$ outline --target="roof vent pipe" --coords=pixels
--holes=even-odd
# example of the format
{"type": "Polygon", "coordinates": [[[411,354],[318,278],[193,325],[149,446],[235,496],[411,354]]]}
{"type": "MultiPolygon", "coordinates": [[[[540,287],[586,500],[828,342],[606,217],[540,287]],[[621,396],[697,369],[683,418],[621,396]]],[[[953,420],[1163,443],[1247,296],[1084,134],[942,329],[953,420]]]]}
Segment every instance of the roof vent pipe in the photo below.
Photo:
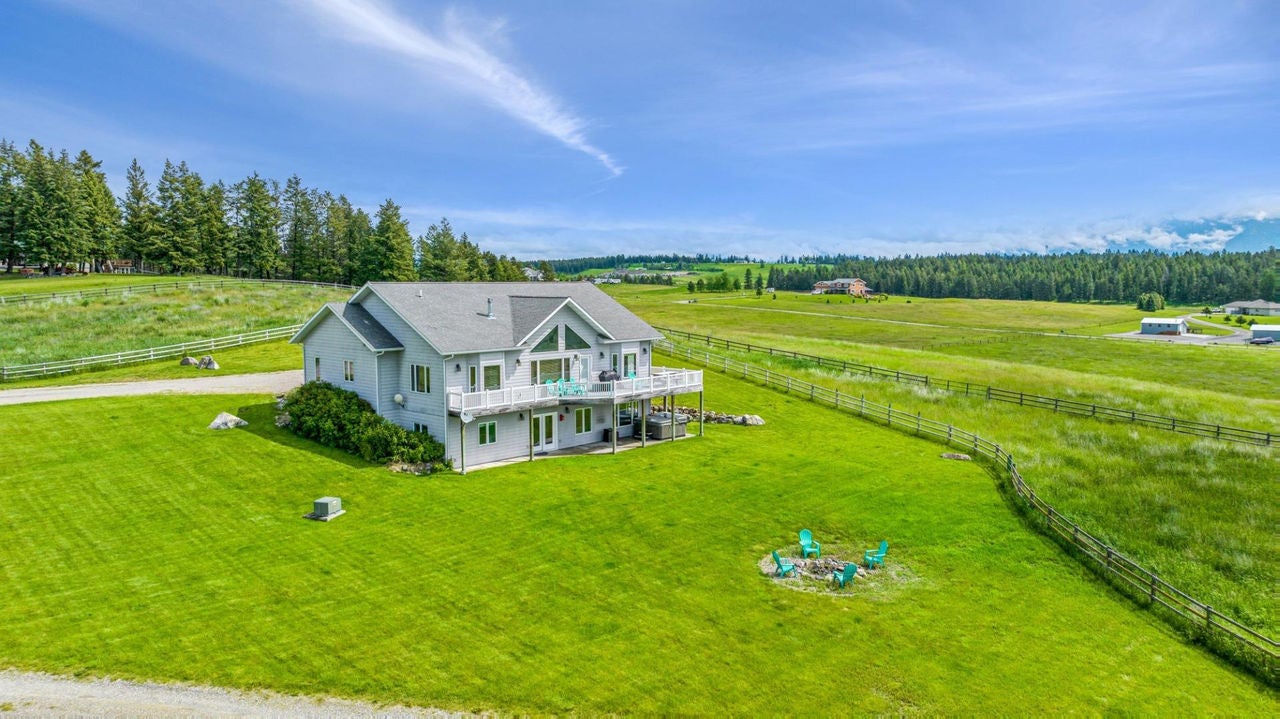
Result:
{"type": "Polygon", "coordinates": [[[423,298],[424,294],[422,289],[419,289],[417,293],[417,297],[419,298],[423,298]]]}
{"type": "Polygon", "coordinates": [[[487,312],[486,317],[489,319],[494,319],[495,317],[493,309],[493,301],[491,298],[487,298],[487,312]]]}

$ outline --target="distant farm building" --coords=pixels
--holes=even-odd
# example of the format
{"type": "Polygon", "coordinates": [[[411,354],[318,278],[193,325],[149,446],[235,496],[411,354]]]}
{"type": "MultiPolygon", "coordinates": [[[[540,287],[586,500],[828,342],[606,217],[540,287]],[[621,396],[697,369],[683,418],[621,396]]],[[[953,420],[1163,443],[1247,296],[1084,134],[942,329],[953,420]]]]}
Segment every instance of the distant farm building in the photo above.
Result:
{"type": "Polygon", "coordinates": [[[838,278],[828,281],[819,281],[813,286],[812,294],[841,294],[865,298],[872,294],[865,281],[859,278],[838,278]]]}
{"type": "Polygon", "coordinates": [[[1271,338],[1280,343],[1280,324],[1275,325],[1265,324],[1256,324],[1251,327],[1252,331],[1252,339],[1271,338]]]}
{"type": "Polygon", "coordinates": [[[1280,303],[1269,302],[1259,299],[1252,301],[1241,301],[1229,303],[1223,306],[1224,311],[1229,315],[1280,316],[1280,303]]]}
{"type": "Polygon", "coordinates": [[[1140,333],[1146,335],[1179,335],[1186,334],[1188,330],[1187,320],[1180,318],[1146,318],[1141,320],[1141,329],[1140,333]]]}

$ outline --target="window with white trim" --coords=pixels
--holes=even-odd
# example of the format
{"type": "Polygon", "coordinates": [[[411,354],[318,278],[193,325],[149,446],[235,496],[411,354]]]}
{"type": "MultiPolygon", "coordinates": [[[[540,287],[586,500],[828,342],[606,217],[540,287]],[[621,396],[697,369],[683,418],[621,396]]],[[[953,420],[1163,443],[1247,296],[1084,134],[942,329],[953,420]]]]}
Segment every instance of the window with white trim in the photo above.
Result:
{"type": "Polygon", "coordinates": [[[584,434],[589,433],[592,429],[592,409],[589,407],[575,409],[575,430],[577,434],[584,434]]]}
{"type": "Polygon", "coordinates": [[[483,377],[483,384],[484,390],[492,390],[501,389],[502,385],[502,364],[487,364],[482,367],[483,377]]]}
{"type": "Polygon", "coordinates": [[[496,443],[496,421],[491,421],[478,424],[479,436],[479,445],[488,445],[496,443]]]}
{"type": "Polygon", "coordinates": [[[430,367],[423,365],[411,365],[411,391],[421,393],[430,393],[430,367]]]}
{"type": "Polygon", "coordinates": [[[412,426],[415,433],[428,433],[429,431],[427,425],[418,422],[414,422],[412,426]]]}
{"type": "Polygon", "coordinates": [[[343,373],[344,381],[350,382],[354,382],[354,361],[350,360],[343,360],[343,373]]]}

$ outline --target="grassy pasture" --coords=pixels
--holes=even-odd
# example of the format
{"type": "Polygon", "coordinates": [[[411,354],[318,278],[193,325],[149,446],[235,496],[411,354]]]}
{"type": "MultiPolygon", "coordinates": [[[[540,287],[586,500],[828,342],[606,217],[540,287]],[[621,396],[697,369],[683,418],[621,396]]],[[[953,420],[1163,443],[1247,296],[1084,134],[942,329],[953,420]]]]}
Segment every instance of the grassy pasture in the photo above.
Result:
{"type": "Polygon", "coordinates": [[[28,669],[178,680],[505,712],[645,712],[694,714],[975,713],[1275,714],[1276,695],[1175,636],[1151,616],[1133,609],[1049,542],[1026,529],[979,465],[939,459],[940,447],[709,372],[710,407],[764,415],[766,427],[709,427],[705,438],[609,456],[571,458],[428,479],[392,474],[292,437],[272,425],[268,397],[151,397],[0,407],[0,433],[23,433],[27,460],[10,462],[0,486],[0,569],[8,594],[0,609],[0,662],[28,669]],[[773,548],[788,548],[803,525],[825,542],[857,550],[889,537],[889,560],[912,580],[870,591],[857,583],[841,597],[792,591],[760,575],[755,563],[773,548]],[[302,521],[312,497],[341,495],[350,513],[329,525],[302,521]],[[218,434],[203,427],[224,408],[240,413],[252,426],[218,434]],[[89,436],[84,428],[108,423],[114,431],[89,436]]]}
{"type": "Polygon", "coordinates": [[[12,273],[0,272],[0,294],[9,297],[27,294],[39,294],[55,292],[71,292],[95,289],[141,285],[162,284],[184,281],[199,281],[228,280],[226,276],[200,275],[170,276],[164,275],[122,274],[101,274],[24,278],[16,272],[12,273]]]}
{"type": "MultiPolygon", "coordinates": [[[[698,297],[697,303],[687,305],[688,293],[678,288],[629,286],[611,286],[609,292],[652,324],[737,339],[740,335],[802,337],[824,342],[851,342],[941,353],[957,357],[993,360],[1015,365],[1066,369],[1090,375],[1159,381],[1180,388],[1213,388],[1233,396],[1280,396],[1280,372],[1276,372],[1278,357],[1267,348],[1230,346],[1192,346],[1072,336],[1100,323],[1109,327],[1131,314],[1133,330],[1144,313],[1127,306],[976,300],[913,300],[910,305],[901,297],[882,304],[834,300],[829,306],[823,297],[779,292],[777,301],[770,298],[721,299],[698,297]],[[967,305],[982,309],[965,312],[967,305]]],[[[1191,308],[1174,309],[1163,314],[1181,314],[1191,308]]]]}
{"type": "Polygon", "coordinates": [[[61,375],[10,381],[0,384],[0,391],[19,388],[57,386],[169,379],[185,379],[198,377],[298,370],[302,368],[302,353],[300,345],[292,345],[284,340],[274,341],[219,350],[213,353],[220,366],[218,370],[201,370],[188,366],[180,366],[177,358],[132,364],[61,375]]]}
{"type": "MultiPolygon", "coordinates": [[[[316,311],[323,302],[346,298],[350,291],[318,287],[286,285],[248,286],[212,288],[196,286],[164,289],[156,293],[142,291],[104,297],[54,299],[35,303],[0,305],[0,365],[14,365],[83,357],[180,343],[299,323],[316,311]]],[[[33,285],[43,280],[26,280],[33,285]]]]}
{"type": "MultiPolygon", "coordinates": [[[[1271,636],[1280,635],[1280,616],[1276,615],[1273,589],[1280,580],[1280,545],[1274,531],[1280,524],[1280,473],[1274,449],[1237,445],[993,402],[918,386],[812,368],[801,362],[760,354],[718,352],[726,354],[907,412],[954,424],[997,442],[1014,455],[1028,483],[1066,515],[1197,598],[1271,636]]],[[[1213,396],[1189,399],[1188,404],[1166,408],[1178,412],[1213,404],[1213,396]]],[[[1122,384],[1111,387],[1120,398],[1142,389],[1122,384]]],[[[1280,402],[1272,400],[1265,407],[1270,418],[1280,414],[1280,402]]],[[[1247,426],[1257,426],[1245,418],[1237,419],[1247,426]]]]}

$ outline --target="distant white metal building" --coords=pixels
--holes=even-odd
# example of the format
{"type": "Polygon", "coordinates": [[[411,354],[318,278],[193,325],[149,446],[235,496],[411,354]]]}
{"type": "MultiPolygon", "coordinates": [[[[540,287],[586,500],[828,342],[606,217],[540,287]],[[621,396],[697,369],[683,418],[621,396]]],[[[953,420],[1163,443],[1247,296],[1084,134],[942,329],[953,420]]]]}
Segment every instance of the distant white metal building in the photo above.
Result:
{"type": "Polygon", "coordinates": [[[1280,325],[1260,324],[1256,324],[1252,326],[1252,339],[1258,339],[1268,337],[1272,338],[1280,342],[1280,325]]]}
{"type": "Polygon", "coordinates": [[[1187,321],[1182,318],[1145,318],[1141,320],[1141,334],[1148,334],[1152,335],[1161,334],[1180,335],[1188,333],[1187,321]]]}

